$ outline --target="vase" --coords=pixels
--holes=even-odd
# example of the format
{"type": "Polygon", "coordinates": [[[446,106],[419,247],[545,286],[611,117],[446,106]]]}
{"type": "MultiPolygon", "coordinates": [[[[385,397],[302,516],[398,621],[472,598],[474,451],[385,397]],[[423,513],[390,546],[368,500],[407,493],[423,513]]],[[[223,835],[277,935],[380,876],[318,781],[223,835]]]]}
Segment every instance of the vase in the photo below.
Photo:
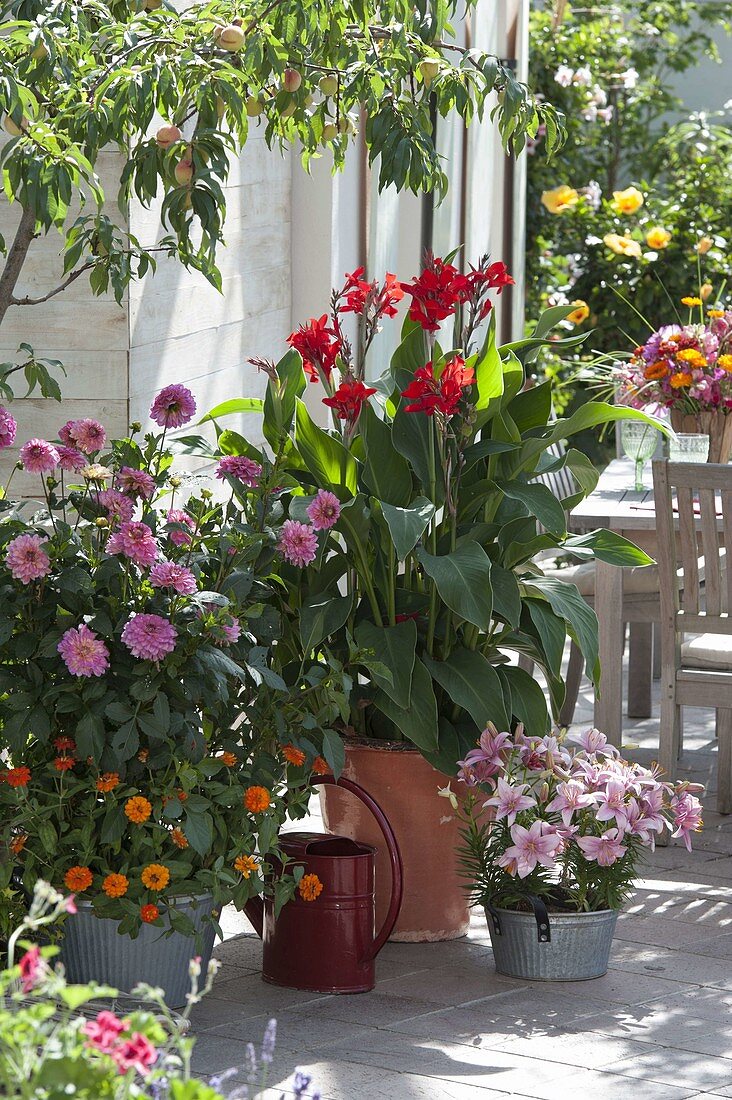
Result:
{"type": "MultiPolygon", "coordinates": [[[[402,856],[404,889],[401,909],[390,939],[403,942],[423,942],[455,939],[467,934],[470,912],[458,862],[459,819],[448,801],[438,796],[438,787],[445,787],[451,779],[433,768],[417,750],[400,743],[372,742],[346,742],[344,776],[360,785],[377,801],[391,824],[402,856]]],[[[380,927],[386,917],[391,891],[391,870],[382,835],[368,810],[351,795],[331,785],[319,793],[327,831],[376,846],[376,927],[380,927]]]]}
{"type": "Polygon", "coordinates": [[[193,921],[200,936],[188,936],[171,929],[168,919],[163,915],[163,926],[143,924],[137,938],[119,934],[117,920],[96,917],[90,902],[76,898],[77,913],[66,918],[60,956],[69,982],[75,984],[94,982],[111,986],[128,994],[141,982],[164,990],[166,1003],[170,1009],[182,1007],[191,988],[189,965],[194,957],[199,956],[203,975],[206,971],[214,946],[215,930],[210,918],[214,908],[212,895],[200,897],[176,899],[176,909],[193,921]]]}
{"type": "Polygon", "coordinates": [[[548,941],[541,939],[535,914],[497,908],[491,911],[485,910],[497,972],[508,976],[538,981],[579,981],[600,977],[606,973],[617,919],[617,910],[553,914],[549,915],[550,937],[548,941]]]}
{"type": "Polygon", "coordinates": [[[708,462],[725,464],[729,462],[732,451],[732,414],[728,415],[720,410],[706,410],[696,414],[688,414],[676,409],[671,409],[671,424],[675,432],[687,434],[701,434],[709,436],[708,462]]]}

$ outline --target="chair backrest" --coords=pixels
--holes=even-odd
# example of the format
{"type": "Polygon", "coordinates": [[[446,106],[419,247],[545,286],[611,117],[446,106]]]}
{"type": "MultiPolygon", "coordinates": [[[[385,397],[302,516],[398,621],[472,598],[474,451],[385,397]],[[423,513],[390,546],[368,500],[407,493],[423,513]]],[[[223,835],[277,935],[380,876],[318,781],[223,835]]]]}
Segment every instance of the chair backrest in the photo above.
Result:
{"type": "MultiPolygon", "coordinates": [[[[577,485],[572,473],[565,465],[559,469],[537,475],[530,480],[545,485],[561,501],[572,496],[577,490],[577,485]]],[[[561,440],[547,447],[546,454],[555,459],[562,459],[566,453],[566,448],[561,440]]]]}
{"type": "Polygon", "coordinates": [[[732,619],[726,609],[732,607],[732,570],[723,566],[724,559],[732,560],[732,518],[732,466],[706,463],[673,463],[664,460],[653,462],[654,495],[657,526],[660,597],[662,622],[676,632],[732,634],[732,619]],[[699,563],[700,549],[704,558],[704,577],[700,578],[699,563]]]}

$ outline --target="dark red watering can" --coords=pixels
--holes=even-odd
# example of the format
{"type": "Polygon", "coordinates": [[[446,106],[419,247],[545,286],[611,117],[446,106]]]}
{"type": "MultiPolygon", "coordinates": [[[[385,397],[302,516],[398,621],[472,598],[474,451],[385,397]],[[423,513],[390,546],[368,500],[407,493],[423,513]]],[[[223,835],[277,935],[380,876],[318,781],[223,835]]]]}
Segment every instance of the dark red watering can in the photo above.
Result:
{"type": "Polygon", "coordinates": [[[322,891],[314,901],[305,901],[298,892],[275,919],[273,899],[252,898],[244,910],[263,942],[263,979],[269,983],[324,993],[356,993],[373,990],[375,983],[375,959],[391,933],[400,909],[402,897],[402,862],[395,836],[384,813],[371,796],[353,781],[325,776],[312,779],[313,783],[335,784],[353,793],[369,807],[382,830],[388,850],[392,869],[392,894],[387,916],[379,933],[375,936],[375,847],[346,838],[320,833],[291,832],[280,835],[280,846],[290,859],[303,866],[306,874],[315,874],[323,885],[322,891]]]}

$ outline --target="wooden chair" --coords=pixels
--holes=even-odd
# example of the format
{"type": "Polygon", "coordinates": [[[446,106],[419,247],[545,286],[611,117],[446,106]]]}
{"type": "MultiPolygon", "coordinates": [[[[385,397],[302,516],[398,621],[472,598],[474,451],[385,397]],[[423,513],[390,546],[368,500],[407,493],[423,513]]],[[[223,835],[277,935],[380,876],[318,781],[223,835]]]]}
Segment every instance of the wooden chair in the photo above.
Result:
{"type": "Polygon", "coordinates": [[[732,467],[727,465],[657,462],[653,463],[654,493],[657,519],[661,617],[661,643],[662,655],[660,747],[659,762],[669,778],[675,778],[681,743],[681,706],[714,707],[716,714],[718,745],[718,812],[726,814],[732,812],[732,617],[732,571],[724,568],[726,554],[732,552],[732,467]],[[705,561],[704,581],[700,577],[698,553],[701,548],[705,561]],[[684,634],[697,635],[691,641],[684,641],[684,634]],[[676,509],[678,516],[678,538],[676,531],[676,509]]]}

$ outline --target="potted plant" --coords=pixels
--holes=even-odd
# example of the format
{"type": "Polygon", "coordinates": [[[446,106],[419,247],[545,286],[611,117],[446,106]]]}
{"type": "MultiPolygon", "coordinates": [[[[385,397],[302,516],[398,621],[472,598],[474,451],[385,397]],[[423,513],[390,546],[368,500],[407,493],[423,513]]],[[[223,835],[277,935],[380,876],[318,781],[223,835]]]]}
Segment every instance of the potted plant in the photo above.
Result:
{"type": "MultiPolygon", "coordinates": [[[[658,770],[623,760],[599,730],[590,729],[579,738],[579,747],[569,746],[564,733],[528,736],[521,725],[511,734],[489,725],[481,736],[479,745],[461,763],[459,778],[475,791],[463,810],[461,860],[471,902],[485,907],[497,972],[521,978],[550,981],[590,979],[605,974],[618,912],[633,888],[646,850],[653,850],[655,839],[668,830],[691,850],[690,834],[701,829],[700,785],[684,782],[671,784],[661,781],[658,770]],[[476,792],[490,795],[484,802],[476,792]]],[[[458,806],[454,792],[442,792],[458,806]]]]}
{"type": "MultiPolygon", "coordinates": [[[[136,425],[129,438],[107,441],[103,426],[92,420],[71,421],[60,428],[58,441],[30,440],[19,451],[24,469],[37,473],[46,508],[33,514],[9,506],[0,527],[0,719],[0,815],[1,887],[19,878],[28,892],[40,877],[75,894],[77,913],[67,922],[62,955],[72,980],[98,979],[127,989],[143,978],[164,988],[173,1006],[184,998],[190,957],[210,954],[220,906],[231,901],[239,907],[265,888],[283,819],[304,813],[311,767],[325,764],[287,746],[287,730],[299,728],[283,680],[268,667],[267,648],[278,628],[266,581],[274,555],[274,531],[248,526],[230,500],[216,502],[208,488],[182,499],[186,487],[172,471],[166,436],[192,418],[196,402],[184,386],[169,386],[156,397],[150,415],[162,429],[139,440],[136,425]]],[[[224,462],[217,472],[247,491],[258,479],[254,463],[232,469],[224,462]]],[[[279,906],[295,889],[297,871],[270,884],[279,906]]]]}
{"type": "MultiPolygon", "coordinates": [[[[567,631],[580,643],[593,679],[598,674],[595,616],[572,585],[544,577],[532,559],[539,551],[567,547],[584,556],[596,553],[620,564],[646,564],[650,558],[608,531],[568,536],[565,510],[593,488],[597,475],[584,454],[570,448],[560,459],[547,452],[551,445],[585,428],[619,418],[644,417],[640,412],[591,401],[567,420],[552,421],[550,384],[524,389],[524,365],[546,342],[567,309],[548,310],[530,339],[496,347],[490,297],[512,281],[504,265],[484,257],[464,275],[449,261],[429,256],[423,271],[411,283],[369,281],[357,270],[333,294],[329,313],[307,322],[290,336],[291,351],[278,363],[253,361],[270,376],[265,400],[230,402],[208,414],[217,424],[219,453],[244,456],[262,466],[279,492],[262,507],[284,519],[279,540],[282,631],[273,655],[286,682],[310,659],[325,669],[334,658],[354,676],[346,716],[339,722],[346,753],[346,774],[374,794],[395,828],[405,865],[405,900],[397,927],[397,939],[438,939],[464,934],[469,917],[456,866],[457,821],[436,799],[436,790],[476,741],[487,714],[504,729],[515,719],[549,730],[550,714],[542,688],[507,656],[523,652],[544,669],[555,714],[562,703],[561,653],[567,631]],[[411,303],[397,351],[382,376],[369,381],[368,358],[382,325],[394,317],[405,295],[411,303]],[[227,412],[261,410],[268,449],[258,449],[218,423],[227,412]],[[535,477],[566,464],[581,487],[575,497],[560,502],[535,477]],[[318,384],[333,423],[329,431],[315,423],[302,396],[318,384]],[[345,333],[351,314],[359,335],[354,342],[345,333]],[[434,866],[440,866],[440,891],[434,889],[434,866]]],[[[372,826],[339,792],[325,792],[325,820],[335,831],[370,839],[372,826]]],[[[382,918],[387,905],[388,871],[380,891],[382,918]]],[[[579,338],[556,339],[553,346],[573,345],[579,338]]]]}

